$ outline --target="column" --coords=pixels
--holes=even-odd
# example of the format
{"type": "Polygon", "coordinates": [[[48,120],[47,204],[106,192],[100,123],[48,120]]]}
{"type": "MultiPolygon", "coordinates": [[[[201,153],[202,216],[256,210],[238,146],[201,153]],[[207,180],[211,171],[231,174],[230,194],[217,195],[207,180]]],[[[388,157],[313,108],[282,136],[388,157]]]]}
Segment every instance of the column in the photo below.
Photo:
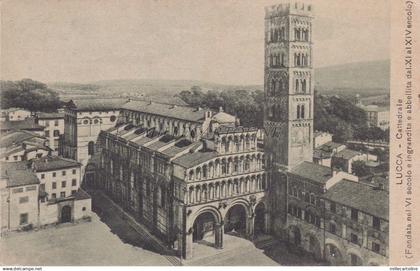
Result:
{"type": "Polygon", "coordinates": [[[185,250],[185,259],[191,259],[193,256],[193,228],[189,228],[191,229],[186,233],[185,250]]]}
{"type": "Polygon", "coordinates": [[[252,240],[254,237],[254,228],[255,218],[255,214],[253,211],[250,216],[248,218],[246,222],[246,229],[247,237],[252,240]]]}
{"type": "Polygon", "coordinates": [[[222,249],[223,247],[223,236],[224,232],[223,221],[220,223],[216,223],[214,224],[215,228],[215,247],[218,249],[222,249]]]}

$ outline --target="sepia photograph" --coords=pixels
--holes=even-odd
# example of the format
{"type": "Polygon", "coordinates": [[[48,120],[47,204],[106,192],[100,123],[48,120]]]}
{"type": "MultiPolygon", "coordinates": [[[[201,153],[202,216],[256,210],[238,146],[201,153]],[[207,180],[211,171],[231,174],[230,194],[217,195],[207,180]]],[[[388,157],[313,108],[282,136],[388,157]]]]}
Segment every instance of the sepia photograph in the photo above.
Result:
{"type": "MultiPolygon", "coordinates": [[[[1,3],[0,237],[0,265],[5,266],[370,266],[390,266],[390,228],[395,221],[390,222],[390,153],[390,128],[395,113],[391,104],[391,0],[315,0],[309,1],[255,0],[137,0],[108,1],[104,0],[15,0],[1,3]]],[[[409,209],[409,222],[415,212],[409,209]]]]}

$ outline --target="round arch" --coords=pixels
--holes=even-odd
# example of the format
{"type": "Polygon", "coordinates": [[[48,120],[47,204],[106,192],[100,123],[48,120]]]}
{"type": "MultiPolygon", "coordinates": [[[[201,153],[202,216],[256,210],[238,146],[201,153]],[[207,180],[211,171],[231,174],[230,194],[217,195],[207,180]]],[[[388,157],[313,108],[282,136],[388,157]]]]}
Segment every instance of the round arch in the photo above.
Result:
{"type": "Polygon", "coordinates": [[[231,204],[229,208],[226,212],[224,220],[224,229],[225,233],[231,232],[235,233],[239,233],[241,235],[246,235],[248,229],[249,205],[246,201],[242,200],[236,200],[231,204]]]}
{"type": "Polygon", "coordinates": [[[302,242],[302,236],[301,232],[302,232],[298,226],[292,225],[288,227],[288,233],[289,243],[290,243],[297,247],[300,247],[302,242]]]}

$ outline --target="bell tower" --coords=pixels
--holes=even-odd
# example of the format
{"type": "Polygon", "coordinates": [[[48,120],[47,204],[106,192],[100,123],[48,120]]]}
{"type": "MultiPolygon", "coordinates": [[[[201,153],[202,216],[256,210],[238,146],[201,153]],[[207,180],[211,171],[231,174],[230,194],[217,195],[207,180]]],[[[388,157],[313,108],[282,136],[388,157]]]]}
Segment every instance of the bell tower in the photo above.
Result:
{"type": "Polygon", "coordinates": [[[300,3],[289,3],[266,7],[265,13],[265,80],[264,84],[265,100],[264,117],[265,139],[265,152],[269,159],[271,165],[286,170],[304,161],[312,162],[313,150],[313,108],[314,90],[312,60],[312,5],[300,3]]]}

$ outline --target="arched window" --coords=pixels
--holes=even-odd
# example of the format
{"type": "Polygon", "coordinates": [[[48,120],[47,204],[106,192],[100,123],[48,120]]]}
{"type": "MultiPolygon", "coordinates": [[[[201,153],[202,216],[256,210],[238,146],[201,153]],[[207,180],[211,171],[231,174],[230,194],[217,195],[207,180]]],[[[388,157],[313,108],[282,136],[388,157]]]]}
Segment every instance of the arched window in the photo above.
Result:
{"type": "Polygon", "coordinates": [[[305,106],[303,105],[301,105],[301,109],[300,118],[305,118],[305,106]]]}
{"type": "Polygon", "coordinates": [[[295,91],[298,92],[299,92],[299,81],[297,78],[295,81],[295,91]]]}
{"type": "Polygon", "coordinates": [[[95,150],[94,149],[94,142],[92,141],[91,140],[88,144],[88,155],[94,155],[95,150]]]}
{"type": "Polygon", "coordinates": [[[281,59],[280,63],[281,61],[281,66],[283,66],[284,68],[285,64],[285,55],[283,52],[281,55],[281,59]]]}
{"type": "Polygon", "coordinates": [[[301,89],[304,94],[306,91],[306,79],[303,79],[302,82],[301,89]]]}
{"type": "Polygon", "coordinates": [[[300,119],[301,106],[299,105],[297,105],[297,117],[295,118],[300,119]]]}
{"type": "Polygon", "coordinates": [[[274,96],[275,95],[276,87],[276,81],[273,79],[271,83],[271,95],[274,96]]]}

